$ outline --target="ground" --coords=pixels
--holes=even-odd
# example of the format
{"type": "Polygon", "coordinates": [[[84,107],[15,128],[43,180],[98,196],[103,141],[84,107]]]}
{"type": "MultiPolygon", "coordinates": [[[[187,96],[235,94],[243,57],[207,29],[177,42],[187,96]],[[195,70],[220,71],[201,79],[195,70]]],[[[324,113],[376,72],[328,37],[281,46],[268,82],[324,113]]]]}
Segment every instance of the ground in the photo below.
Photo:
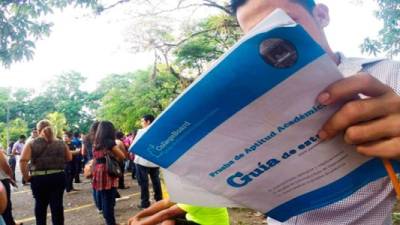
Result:
{"type": "MultiPolygon", "coordinates": [[[[75,188],[80,190],[76,192],[70,193],[64,195],[65,221],[65,225],[105,225],[102,215],[100,215],[97,211],[93,204],[90,184],[88,180],[82,179],[82,183],[74,184],[75,188]]],[[[129,188],[119,191],[122,197],[118,199],[115,210],[117,222],[125,225],[128,218],[138,212],[136,206],[139,202],[140,196],[136,180],[132,181],[129,176],[124,177],[129,188]]],[[[35,220],[33,210],[34,200],[29,186],[24,186],[20,185],[18,189],[13,191],[12,195],[13,213],[14,217],[18,222],[22,222],[26,225],[35,225],[35,220]]],[[[231,225],[258,225],[265,224],[261,214],[245,209],[230,209],[231,225]]],[[[47,224],[51,224],[50,218],[49,216],[47,224]]]]}
{"type": "MultiPolygon", "coordinates": [[[[79,191],[70,193],[64,195],[65,221],[65,225],[105,225],[102,215],[97,212],[92,200],[90,181],[82,179],[82,183],[74,184],[79,191]]],[[[129,189],[119,190],[122,197],[118,199],[115,210],[117,222],[125,225],[128,218],[138,212],[136,206],[139,202],[140,196],[136,180],[131,180],[129,176],[125,176],[125,180],[129,189]]],[[[14,217],[18,222],[22,222],[26,225],[35,225],[35,220],[33,210],[34,201],[29,186],[24,186],[20,185],[18,189],[14,190],[12,194],[13,211],[14,217]]],[[[261,214],[248,209],[229,209],[231,225],[265,225],[266,223],[261,214]]],[[[400,203],[394,208],[393,219],[394,225],[400,225],[400,211],[400,203]]],[[[49,216],[47,224],[51,224],[49,216]]]]}

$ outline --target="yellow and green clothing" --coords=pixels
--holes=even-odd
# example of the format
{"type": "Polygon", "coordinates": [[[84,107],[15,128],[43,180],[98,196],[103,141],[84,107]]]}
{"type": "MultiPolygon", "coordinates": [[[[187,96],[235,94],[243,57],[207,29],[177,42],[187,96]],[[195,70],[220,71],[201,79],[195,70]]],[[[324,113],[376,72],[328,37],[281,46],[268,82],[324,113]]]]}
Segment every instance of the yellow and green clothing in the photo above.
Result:
{"type": "Polygon", "coordinates": [[[190,221],[192,221],[201,225],[229,225],[229,217],[228,213],[227,208],[217,208],[205,207],[195,206],[184,204],[177,204],[177,206],[181,209],[186,212],[186,219],[190,221]]]}

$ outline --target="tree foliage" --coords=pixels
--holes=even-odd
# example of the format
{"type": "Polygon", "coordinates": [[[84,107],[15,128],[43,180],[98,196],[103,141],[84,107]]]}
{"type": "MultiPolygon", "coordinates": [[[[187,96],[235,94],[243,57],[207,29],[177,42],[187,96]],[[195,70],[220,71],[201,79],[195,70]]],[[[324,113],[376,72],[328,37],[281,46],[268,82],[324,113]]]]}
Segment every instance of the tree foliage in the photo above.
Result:
{"type": "Polygon", "coordinates": [[[49,113],[46,117],[46,119],[48,119],[52,125],[54,130],[54,135],[57,137],[61,138],[65,129],[67,129],[67,120],[64,114],[59,112],[52,112],[54,113],[49,113]]]}
{"type": "Polygon", "coordinates": [[[94,119],[95,111],[98,107],[101,96],[95,92],[91,93],[81,90],[86,78],[78,72],[70,72],[58,75],[46,85],[43,86],[43,90],[37,93],[32,90],[26,89],[21,89],[11,90],[7,88],[0,88],[0,134],[4,134],[0,138],[0,142],[5,140],[7,117],[7,110],[8,108],[9,127],[15,131],[10,137],[13,142],[18,135],[25,134],[28,130],[35,127],[37,122],[46,118],[55,123],[54,125],[57,127],[57,135],[61,135],[62,129],[75,130],[79,130],[84,132],[88,131],[91,124],[94,119]],[[21,125],[21,129],[14,129],[13,125],[17,126],[21,125]]]}
{"type": "Polygon", "coordinates": [[[370,54],[386,53],[388,57],[392,57],[398,55],[400,52],[400,0],[376,0],[379,6],[379,10],[376,13],[377,18],[383,21],[383,28],[380,30],[377,38],[366,38],[361,46],[363,52],[366,52],[370,54]]]}
{"type": "Polygon", "coordinates": [[[48,85],[43,94],[45,96],[47,96],[50,101],[48,106],[54,110],[49,112],[60,112],[64,114],[68,122],[68,128],[73,130],[80,129],[87,130],[93,118],[88,111],[91,109],[87,106],[89,94],[81,89],[82,84],[86,81],[86,78],[77,72],[69,72],[56,76],[54,80],[48,85]]]}
{"type": "Polygon", "coordinates": [[[126,132],[129,132],[133,129],[139,127],[139,119],[145,114],[149,114],[157,115],[180,93],[179,84],[174,76],[166,72],[162,72],[153,80],[148,75],[149,71],[138,71],[134,73],[124,75],[130,81],[125,88],[113,88],[103,97],[101,106],[98,111],[98,117],[101,119],[110,120],[120,129],[126,132]]]}
{"type": "Polygon", "coordinates": [[[18,139],[20,135],[25,134],[23,135],[27,135],[29,129],[28,128],[27,122],[19,118],[13,120],[11,120],[8,125],[8,130],[7,128],[7,124],[3,122],[0,123],[0,142],[3,147],[7,146],[7,129],[8,131],[9,139],[14,141],[18,139]]]}
{"type": "MultiPolygon", "coordinates": [[[[111,120],[120,129],[127,132],[139,126],[138,122],[141,116],[148,113],[157,115],[168,106],[178,94],[209,66],[209,64],[226,51],[241,35],[236,22],[232,17],[228,16],[229,11],[225,2],[213,1],[178,0],[177,5],[169,1],[159,0],[151,0],[135,1],[123,0],[112,3],[105,7],[100,7],[99,2],[92,0],[60,0],[50,3],[41,1],[23,2],[25,6],[21,8],[27,10],[25,15],[21,14],[21,18],[25,18],[27,23],[38,23],[37,28],[41,26],[41,16],[51,12],[56,8],[62,8],[71,4],[86,4],[85,7],[95,8],[100,13],[127,2],[152,9],[145,15],[136,12],[138,26],[134,26],[128,39],[134,52],[153,51],[155,58],[153,67],[148,69],[125,74],[111,74],[102,80],[95,91],[89,93],[81,88],[86,79],[82,74],[74,71],[57,75],[38,92],[26,89],[11,90],[4,88],[0,88],[0,126],[0,133],[4,132],[7,112],[6,108],[9,107],[9,116],[11,121],[18,119],[26,122],[26,132],[28,128],[33,128],[39,120],[46,118],[51,120],[57,129],[57,136],[63,129],[87,131],[94,118],[111,120]],[[205,6],[222,10],[221,14],[198,20],[191,20],[179,25],[174,24],[175,19],[167,14],[174,11],[205,6]],[[34,6],[42,3],[46,5],[34,6]]],[[[22,38],[33,42],[50,31],[51,23],[47,24],[48,30],[43,22],[42,30],[35,36],[31,36],[32,27],[22,27],[22,38]]],[[[25,58],[30,54],[24,53],[15,58],[0,59],[5,64],[25,58]]],[[[7,11],[8,16],[18,15],[23,12],[7,11]]],[[[12,41],[8,41],[3,49],[10,51],[7,46],[12,46],[12,41]]],[[[12,3],[4,3],[3,7],[11,7],[12,3]]],[[[33,50],[34,46],[30,47],[24,46],[25,50],[33,50]]],[[[13,44],[22,46],[19,42],[13,44]]],[[[2,21],[7,24],[11,21],[2,21]]]]}
{"type": "Polygon", "coordinates": [[[185,29],[187,38],[181,44],[176,46],[175,53],[175,61],[184,75],[196,77],[202,73],[209,65],[209,63],[217,59],[231,47],[241,36],[241,32],[234,18],[225,14],[219,14],[204,19],[198,23],[185,29]]]}
{"type": "Polygon", "coordinates": [[[32,59],[35,47],[35,41],[49,35],[51,31],[52,23],[45,20],[43,16],[50,14],[56,9],[62,9],[69,5],[84,7],[90,7],[94,9],[98,8],[98,4],[97,0],[53,0],[49,1],[45,0],[17,1],[4,0],[0,2],[0,61],[4,66],[8,66],[13,62],[32,59]]]}

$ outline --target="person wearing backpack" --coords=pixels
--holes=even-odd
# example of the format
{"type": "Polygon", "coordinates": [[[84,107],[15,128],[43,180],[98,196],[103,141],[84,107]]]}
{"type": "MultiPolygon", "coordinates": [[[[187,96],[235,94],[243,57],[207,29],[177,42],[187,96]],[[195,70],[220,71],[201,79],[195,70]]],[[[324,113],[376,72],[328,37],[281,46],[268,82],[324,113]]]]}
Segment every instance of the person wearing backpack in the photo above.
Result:
{"type": "Polygon", "coordinates": [[[102,207],[102,213],[107,225],[116,225],[114,211],[116,194],[117,192],[116,188],[118,187],[118,176],[110,175],[109,169],[107,165],[107,156],[111,155],[117,159],[117,160],[122,161],[125,157],[123,153],[116,144],[115,139],[115,130],[114,126],[111,122],[107,121],[101,121],[98,126],[98,128],[94,139],[93,146],[93,160],[95,160],[93,170],[92,182],[92,186],[96,191],[97,197],[101,203],[102,207]]]}
{"type": "Polygon", "coordinates": [[[67,145],[62,141],[55,138],[53,129],[49,121],[43,120],[36,125],[40,136],[25,145],[21,155],[20,166],[24,181],[32,183],[31,184],[32,193],[35,200],[35,206],[34,210],[37,225],[46,225],[47,213],[47,208],[50,204],[51,216],[53,225],[64,225],[64,218],[63,197],[65,186],[65,176],[64,169],[65,163],[72,160],[72,155],[67,145]],[[29,173],[28,162],[30,162],[30,166],[29,166],[31,173],[29,173]]]}

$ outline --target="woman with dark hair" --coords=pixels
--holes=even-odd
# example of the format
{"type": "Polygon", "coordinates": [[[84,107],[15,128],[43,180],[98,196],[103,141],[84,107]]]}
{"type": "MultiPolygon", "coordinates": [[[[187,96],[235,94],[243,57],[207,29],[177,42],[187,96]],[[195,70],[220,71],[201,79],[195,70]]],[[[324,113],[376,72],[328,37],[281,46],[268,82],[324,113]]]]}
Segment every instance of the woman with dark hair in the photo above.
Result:
{"type": "Polygon", "coordinates": [[[107,225],[116,225],[114,213],[115,200],[116,196],[116,189],[118,186],[118,177],[113,177],[109,175],[107,170],[105,157],[108,153],[112,155],[119,160],[123,160],[125,157],[123,153],[116,144],[115,140],[116,138],[115,133],[115,129],[112,123],[108,121],[103,121],[99,123],[97,131],[94,139],[93,146],[93,157],[95,161],[94,164],[92,180],[92,187],[97,191],[97,196],[101,202],[102,206],[102,212],[105,219],[107,225]]]}
{"type": "MultiPolygon", "coordinates": [[[[91,126],[89,132],[85,137],[83,140],[82,149],[82,155],[86,156],[89,161],[87,163],[90,169],[93,167],[95,163],[93,161],[93,144],[96,132],[97,132],[98,126],[100,122],[99,121],[95,121],[91,126]]],[[[102,212],[102,207],[101,203],[100,198],[97,197],[97,193],[96,189],[92,188],[92,192],[94,201],[98,212],[102,212]]]]}
{"type": "Polygon", "coordinates": [[[93,143],[98,126],[100,122],[98,121],[95,121],[91,126],[88,135],[86,135],[83,141],[82,150],[82,154],[87,157],[88,161],[89,160],[93,159],[93,143]]]}
{"type": "Polygon", "coordinates": [[[53,225],[64,225],[63,195],[65,187],[65,180],[64,167],[66,162],[72,160],[72,155],[67,145],[62,141],[55,138],[53,130],[49,121],[45,120],[41,120],[37,125],[39,136],[25,145],[21,157],[20,166],[24,181],[31,182],[32,193],[35,200],[35,209],[36,225],[46,225],[47,211],[48,204],[50,204],[51,215],[53,225]],[[30,162],[30,166],[31,174],[29,174],[28,165],[29,160],[30,162]]]}

